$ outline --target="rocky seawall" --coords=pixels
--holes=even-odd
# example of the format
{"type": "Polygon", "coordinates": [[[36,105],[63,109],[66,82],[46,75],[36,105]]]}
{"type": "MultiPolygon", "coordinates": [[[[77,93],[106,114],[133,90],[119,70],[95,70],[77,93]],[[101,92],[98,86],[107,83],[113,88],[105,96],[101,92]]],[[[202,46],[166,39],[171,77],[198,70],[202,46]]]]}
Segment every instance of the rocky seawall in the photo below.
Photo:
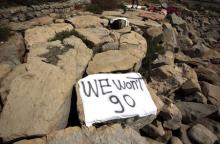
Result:
{"type": "Polygon", "coordinates": [[[13,22],[24,21],[35,18],[36,17],[44,16],[50,14],[58,14],[62,15],[69,16],[72,14],[75,9],[77,9],[77,5],[88,3],[91,1],[87,0],[68,0],[70,1],[61,2],[63,3],[57,2],[58,3],[52,2],[47,4],[39,5],[22,6],[18,6],[14,7],[0,9],[0,21],[2,22],[4,21],[5,23],[9,22],[13,22]]]}
{"type": "Polygon", "coordinates": [[[204,7],[214,8],[218,9],[220,6],[220,1],[218,0],[185,0],[182,2],[185,2],[189,4],[190,5],[200,5],[204,7]]]}

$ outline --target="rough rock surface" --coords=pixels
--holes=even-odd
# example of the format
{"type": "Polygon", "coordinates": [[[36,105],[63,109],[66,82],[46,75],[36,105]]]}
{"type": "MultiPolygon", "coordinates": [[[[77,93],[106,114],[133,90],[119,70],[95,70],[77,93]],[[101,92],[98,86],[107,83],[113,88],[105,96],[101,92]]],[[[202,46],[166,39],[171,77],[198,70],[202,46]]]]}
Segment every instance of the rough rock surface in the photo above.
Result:
{"type": "Polygon", "coordinates": [[[71,37],[64,39],[63,43],[64,43],[65,46],[72,46],[76,52],[76,79],[79,80],[83,75],[85,71],[87,66],[93,55],[93,51],[91,49],[87,48],[87,47],[83,42],[82,40],[74,36],[71,36],[71,37]]]}
{"type": "Polygon", "coordinates": [[[17,67],[8,76],[5,80],[1,89],[1,93],[4,92],[9,94],[6,97],[6,101],[0,119],[0,137],[2,137],[4,141],[8,141],[17,138],[25,136],[42,135],[46,134],[54,130],[61,129],[66,127],[69,113],[70,109],[70,102],[72,90],[74,83],[75,82],[65,76],[65,73],[60,69],[54,66],[38,61],[34,61],[27,64],[24,64],[17,67]]]}
{"type": "Polygon", "coordinates": [[[140,144],[144,144],[148,142],[143,138],[136,132],[130,128],[128,127],[123,129],[119,124],[118,124],[107,127],[103,127],[95,130],[94,128],[89,129],[85,129],[81,130],[81,129],[76,127],[67,129],[64,131],[59,131],[51,134],[47,136],[47,139],[49,143],[54,144],[59,142],[60,143],[64,143],[68,144],[69,142],[70,144],[73,143],[71,142],[88,144],[93,143],[103,143],[110,144],[114,143],[116,144],[120,143],[125,144],[129,143],[140,144]],[[65,135],[64,133],[65,131],[65,135]]]}
{"type": "Polygon", "coordinates": [[[70,37],[63,40],[63,44],[62,45],[60,40],[46,43],[43,43],[37,44],[29,48],[28,61],[32,59],[39,59],[47,62],[48,63],[55,65],[61,68],[71,77],[76,74],[76,80],[80,79],[83,75],[87,66],[88,62],[89,62],[93,55],[93,53],[91,49],[87,48],[87,47],[83,42],[83,41],[75,36],[70,37]]]}
{"type": "Polygon", "coordinates": [[[188,80],[190,79],[193,80],[198,81],[197,78],[195,71],[190,67],[186,65],[182,65],[178,66],[174,65],[166,65],[162,66],[153,70],[151,78],[152,78],[152,82],[150,84],[152,87],[153,88],[157,90],[157,94],[163,94],[165,95],[173,92],[177,89],[188,80]]]}
{"type": "Polygon", "coordinates": [[[82,16],[76,16],[72,18],[66,20],[69,22],[76,28],[90,28],[99,27],[103,26],[101,24],[101,19],[99,17],[90,15],[86,15],[82,16]]]}
{"type": "Polygon", "coordinates": [[[146,137],[148,143],[151,144],[163,144],[163,143],[153,139],[146,137]]]}
{"type": "Polygon", "coordinates": [[[200,67],[196,69],[196,71],[199,81],[204,81],[209,83],[212,84],[220,86],[220,81],[219,76],[214,70],[206,68],[202,66],[200,66],[200,67]]]}
{"type": "Polygon", "coordinates": [[[101,27],[97,27],[99,28],[84,28],[76,29],[76,30],[78,33],[82,38],[83,39],[90,42],[92,46],[100,46],[100,45],[105,43],[108,42],[114,42],[114,41],[110,36],[110,31],[108,29],[101,27]]]}
{"type": "Polygon", "coordinates": [[[183,125],[182,123],[180,130],[179,129],[180,137],[180,138],[183,143],[184,144],[194,144],[190,141],[190,137],[189,139],[187,132],[189,128],[189,126],[187,125],[183,125]]]}
{"type": "Polygon", "coordinates": [[[12,43],[7,43],[7,42],[3,44],[0,47],[0,62],[3,63],[1,62],[6,62],[13,66],[20,64],[20,60],[18,56],[18,54],[16,50],[16,46],[12,43]]]}
{"type": "Polygon", "coordinates": [[[16,46],[15,49],[17,53],[19,59],[21,60],[25,53],[25,48],[24,39],[21,33],[15,33],[9,38],[8,42],[15,45],[16,46]]]}
{"type": "Polygon", "coordinates": [[[156,58],[153,62],[154,63],[152,63],[154,68],[155,68],[165,65],[174,65],[174,55],[172,51],[167,51],[163,54],[158,54],[157,60],[156,58]]]}
{"type": "Polygon", "coordinates": [[[75,81],[77,77],[76,74],[76,57],[77,53],[76,52],[73,48],[65,49],[64,48],[60,41],[55,41],[53,42],[36,44],[30,48],[30,51],[28,55],[27,56],[27,62],[34,61],[36,60],[45,62],[49,64],[54,65],[58,67],[63,70],[63,71],[69,78],[71,80],[75,81]],[[54,46],[55,43],[55,48],[54,46]]]}
{"type": "Polygon", "coordinates": [[[180,17],[178,17],[175,13],[171,15],[171,19],[173,24],[178,25],[184,24],[186,22],[180,17]]]}
{"type": "Polygon", "coordinates": [[[126,71],[133,70],[138,61],[139,60],[126,51],[120,50],[111,50],[106,52],[100,53],[95,55],[91,62],[90,61],[87,70],[87,74],[104,73],[119,71],[123,71],[128,70],[126,71]]]}
{"type": "Polygon", "coordinates": [[[147,33],[150,37],[154,38],[162,34],[162,29],[163,31],[162,27],[149,27],[151,28],[147,29],[147,33]]]}
{"type": "Polygon", "coordinates": [[[18,23],[16,22],[10,22],[9,24],[9,28],[12,30],[17,31],[21,31],[31,28],[35,26],[38,26],[50,24],[53,22],[53,18],[49,16],[44,16],[42,17],[37,18],[33,19],[32,19],[28,21],[18,23]]]}
{"type": "Polygon", "coordinates": [[[167,143],[172,137],[172,131],[170,130],[166,130],[165,132],[165,136],[164,134],[163,136],[156,139],[158,141],[163,143],[167,143]]]}
{"type": "Polygon", "coordinates": [[[10,37],[9,37],[8,41],[4,42],[6,43],[0,44],[0,63],[4,62],[8,63],[13,66],[19,64],[20,64],[20,63],[22,59],[22,57],[25,53],[25,47],[23,37],[20,33],[15,33],[10,37]]]}
{"type": "Polygon", "coordinates": [[[196,92],[200,92],[201,91],[201,87],[200,86],[197,78],[195,79],[190,79],[185,82],[182,86],[181,89],[185,95],[187,95],[192,94],[196,92]]]}
{"type": "Polygon", "coordinates": [[[103,45],[102,46],[102,52],[104,52],[110,50],[119,50],[119,43],[117,42],[109,42],[111,43],[107,43],[103,45]]]}
{"type": "Polygon", "coordinates": [[[135,144],[153,144],[146,139],[147,138],[142,137],[135,131],[132,128],[128,127],[122,128],[122,126],[118,124],[114,125],[109,126],[105,126],[96,129],[95,127],[88,128],[84,128],[82,129],[78,127],[72,127],[64,129],[65,130],[56,131],[48,135],[47,135],[45,139],[41,139],[25,141],[18,142],[17,144],[26,144],[27,142],[32,143],[36,142],[37,143],[42,144],[46,143],[55,144],[61,143],[70,144],[92,144],[90,143],[98,144],[102,143],[109,144],[126,144],[130,143],[135,144]]]}
{"type": "Polygon", "coordinates": [[[145,39],[139,34],[135,32],[130,32],[132,33],[125,34],[121,36],[120,41],[120,45],[119,49],[121,50],[128,51],[132,56],[136,57],[141,60],[145,57],[147,50],[147,43],[145,39]]]}
{"type": "Polygon", "coordinates": [[[122,16],[122,12],[118,11],[103,11],[102,14],[102,16],[122,16]]]}
{"type": "Polygon", "coordinates": [[[194,93],[189,95],[185,95],[182,99],[184,99],[184,101],[189,102],[195,102],[200,103],[207,104],[208,101],[206,96],[204,95],[200,92],[196,92],[194,93]]]}
{"type": "Polygon", "coordinates": [[[71,31],[73,29],[72,25],[65,23],[57,23],[53,24],[44,26],[39,26],[29,29],[28,28],[25,32],[25,37],[26,45],[29,47],[35,44],[40,43],[46,42],[54,37],[56,34],[57,33],[64,31],[71,31]]]}
{"type": "Polygon", "coordinates": [[[165,105],[161,111],[159,115],[162,119],[163,121],[163,127],[169,129],[175,130],[179,128],[180,128],[182,119],[182,114],[181,112],[176,105],[171,102],[170,100],[166,99],[165,100],[165,105]]]}
{"type": "Polygon", "coordinates": [[[147,20],[143,21],[138,19],[132,18],[127,19],[129,20],[130,24],[135,25],[139,27],[149,27],[153,26],[157,27],[161,26],[158,22],[148,19],[150,20],[147,20]]]}
{"type": "Polygon", "coordinates": [[[5,78],[7,74],[11,71],[11,68],[9,64],[1,63],[0,66],[0,84],[3,79],[4,78],[5,78]]]}
{"type": "Polygon", "coordinates": [[[163,32],[163,38],[162,36],[163,43],[163,47],[167,50],[171,50],[172,52],[174,48],[178,46],[176,35],[177,35],[173,28],[166,28],[163,32]]]}
{"type": "Polygon", "coordinates": [[[218,137],[219,140],[220,138],[220,123],[214,120],[207,118],[203,118],[205,119],[201,119],[197,121],[200,125],[201,124],[207,128],[212,132],[218,137]]]}
{"type": "Polygon", "coordinates": [[[183,118],[183,122],[186,123],[193,122],[194,120],[206,117],[217,111],[217,110],[216,106],[211,105],[207,104],[196,103],[192,102],[179,102],[176,104],[177,106],[180,110],[182,114],[183,118]]]}
{"type": "Polygon", "coordinates": [[[196,142],[202,144],[215,144],[213,143],[217,142],[218,139],[216,135],[214,134],[208,129],[204,126],[200,124],[197,124],[195,125],[190,129],[188,133],[191,139],[192,139],[196,142]]]}
{"type": "Polygon", "coordinates": [[[146,135],[152,138],[157,138],[161,136],[165,135],[165,132],[161,123],[162,122],[156,121],[154,123],[147,125],[140,130],[146,135]]]}
{"type": "Polygon", "coordinates": [[[23,140],[13,143],[16,144],[46,144],[46,143],[45,139],[38,138],[38,139],[27,140],[23,140]]]}
{"type": "Polygon", "coordinates": [[[207,96],[209,101],[213,104],[219,107],[218,108],[220,111],[220,96],[219,98],[220,90],[220,86],[216,86],[208,83],[206,82],[202,82],[201,84],[203,93],[207,96]]]}
{"type": "Polygon", "coordinates": [[[177,137],[173,136],[170,141],[171,144],[183,144],[181,140],[177,137]]]}

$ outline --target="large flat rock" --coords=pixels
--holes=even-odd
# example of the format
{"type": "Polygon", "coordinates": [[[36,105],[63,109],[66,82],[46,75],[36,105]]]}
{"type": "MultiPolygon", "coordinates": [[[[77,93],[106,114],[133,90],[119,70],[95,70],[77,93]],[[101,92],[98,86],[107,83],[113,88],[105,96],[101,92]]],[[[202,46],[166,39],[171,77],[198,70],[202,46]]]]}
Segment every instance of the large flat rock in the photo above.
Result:
{"type": "Polygon", "coordinates": [[[181,112],[176,105],[167,99],[165,99],[165,104],[159,115],[159,117],[161,117],[163,121],[163,127],[167,129],[176,130],[180,128],[182,121],[182,114],[181,112]]]}
{"type": "Polygon", "coordinates": [[[197,76],[195,72],[192,68],[185,64],[177,66],[175,65],[165,65],[155,69],[153,69],[151,78],[152,78],[151,86],[156,90],[158,95],[166,95],[170,94],[179,88],[188,80],[198,81],[197,78],[197,76]]]}
{"type": "Polygon", "coordinates": [[[88,74],[101,73],[107,72],[124,71],[129,71],[131,70],[138,71],[140,67],[142,60],[145,56],[147,51],[147,43],[145,39],[139,34],[135,32],[132,31],[132,32],[125,34],[122,35],[119,40],[119,50],[111,50],[109,51],[96,54],[93,59],[89,64],[87,71],[88,74]]]}
{"type": "Polygon", "coordinates": [[[93,55],[93,51],[86,46],[81,39],[74,36],[71,36],[71,37],[64,39],[62,45],[61,41],[57,41],[42,43],[34,45],[29,48],[28,58],[27,56],[28,61],[32,59],[38,59],[57,66],[61,68],[67,74],[68,74],[69,78],[76,76],[75,78],[78,80],[82,77],[89,62],[93,55]]]}
{"type": "Polygon", "coordinates": [[[208,104],[204,104],[192,102],[179,102],[176,104],[177,106],[180,110],[183,116],[183,123],[189,123],[194,121],[208,116],[212,114],[217,111],[217,110],[216,106],[208,104]]]}
{"type": "Polygon", "coordinates": [[[104,43],[110,42],[114,42],[114,41],[110,36],[110,31],[108,29],[100,27],[96,28],[84,28],[76,29],[77,33],[78,32],[82,39],[83,39],[90,42],[93,46],[98,46],[104,43]]]}
{"type": "Polygon", "coordinates": [[[208,99],[210,102],[211,103],[214,105],[216,105],[218,108],[219,113],[220,111],[220,96],[219,98],[220,90],[220,86],[213,85],[209,83],[205,82],[201,82],[202,91],[204,95],[208,97],[208,99]]]}
{"type": "Polygon", "coordinates": [[[63,143],[68,144],[131,144],[129,143],[136,144],[152,144],[150,140],[148,140],[140,135],[140,134],[132,129],[133,128],[127,127],[123,128],[120,124],[117,124],[109,126],[105,126],[98,128],[93,127],[89,128],[86,128],[72,127],[62,130],[54,132],[48,135],[47,136],[47,137],[43,139],[25,140],[15,143],[18,144],[31,144],[35,142],[37,143],[35,144],[47,144],[45,143],[54,144],[59,144],[63,143]]]}
{"type": "Polygon", "coordinates": [[[45,139],[37,138],[36,139],[28,140],[23,140],[13,143],[16,144],[47,144],[45,139]]]}
{"type": "Polygon", "coordinates": [[[8,93],[7,100],[4,105],[3,110],[1,114],[0,121],[0,137],[2,137],[4,141],[12,140],[20,137],[38,135],[44,135],[52,131],[65,128],[67,124],[70,108],[72,89],[75,82],[67,76],[61,69],[57,67],[40,61],[35,60],[25,64],[19,65],[5,78],[1,89],[1,93],[8,93]]]}
{"type": "Polygon", "coordinates": [[[134,19],[130,18],[132,19],[128,19],[130,23],[130,24],[135,25],[139,27],[140,27],[144,28],[153,26],[158,27],[159,27],[162,25],[157,22],[152,20],[145,20],[145,21],[138,19],[134,19]]]}
{"type": "Polygon", "coordinates": [[[71,37],[64,39],[64,45],[68,46],[72,46],[76,52],[76,79],[79,80],[83,75],[85,71],[87,66],[93,55],[93,51],[91,49],[87,48],[87,47],[83,42],[82,40],[74,36],[71,36],[71,37]]]}
{"type": "Polygon", "coordinates": [[[33,28],[27,29],[25,32],[25,38],[26,44],[28,47],[38,43],[42,43],[46,42],[54,37],[56,34],[57,33],[64,31],[70,31],[74,28],[73,27],[71,24],[63,23],[54,23],[56,24],[52,24],[43,26],[37,26],[33,28]]]}
{"type": "Polygon", "coordinates": [[[122,16],[122,12],[118,11],[103,11],[102,16],[122,16]]]}
{"type": "Polygon", "coordinates": [[[87,74],[104,73],[119,71],[132,70],[137,62],[138,62],[138,59],[135,57],[130,55],[127,51],[117,50],[112,50],[105,52],[96,54],[93,58],[91,62],[90,60],[87,70],[87,74]]]}
{"type": "Polygon", "coordinates": [[[17,31],[21,31],[31,28],[35,26],[38,26],[45,25],[53,23],[53,18],[48,16],[42,16],[44,17],[40,17],[32,19],[28,21],[22,22],[16,23],[18,22],[10,22],[8,26],[11,30],[17,31]]]}
{"type": "Polygon", "coordinates": [[[126,144],[130,143],[137,144],[145,144],[147,143],[146,139],[142,137],[135,131],[128,127],[124,128],[120,127],[122,126],[118,124],[110,126],[111,127],[106,126],[96,129],[93,127],[89,129],[81,129],[77,127],[67,129],[64,131],[59,131],[50,135],[48,135],[48,142],[52,144],[63,143],[70,144],[74,143],[83,144],[89,144],[94,143],[99,144],[97,143],[116,144],[126,144]]]}
{"type": "Polygon", "coordinates": [[[147,43],[145,39],[139,34],[133,31],[131,33],[123,34],[120,39],[120,45],[119,49],[122,50],[127,51],[132,55],[135,57],[137,57],[140,61],[145,57],[147,50],[147,43]]]}
{"type": "Polygon", "coordinates": [[[76,16],[72,18],[67,19],[67,21],[71,23],[75,28],[90,28],[99,27],[103,26],[101,24],[101,19],[99,17],[90,15],[84,15],[80,16],[76,16]]]}
{"type": "Polygon", "coordinates": [[[32,61],[42,61],[48,63],[48,64],[56,66],[62,70],[69,78],[70,79],[74,81],[76,80],[76,57],[77,53],[75,49],[73,47],[69,47],[67,48],[62,45],[60,41],[55,41],[51,42],[48,42],[36,44],[29,48],[29,52],[27,55],[27,63],[31,62],[32,61]]]}
{"type": "Polygon", "coordinates": [[[20,64],[20,60],[21,61],[23,56],[25,53],[25,49],[24,40],[22,34],[18,33],[14,33],[9,37],[8,41],[4,42],[5,43],[0,44],[0,63],[5,62],[9,63],[9,64],[14,66],[15,65],[20,64]]]}
{"type": "Polygon", "coordinates": [[[218,73],[215,71],[206,67],[201,66],[197,68],[196,71],[199,81],[204,81],[217,86],[220,86],[220,79],[218,73]]]}
{"type": "Polygon", "coordinates": [[[219,143],[217,142],[218,140],[217,136],[213,133],[207,128],[204,126],[200,124],[198,124],[194,125],[189,131],[188,134],[191,139],[196,142],[202,144],[208,144],[219,143]]]}
{"type": "Polygon", "coordinates": [[[1,82],[11,70],[11,68],[9,64],[1,63],[0,64],[0,84],[1,82]]]}

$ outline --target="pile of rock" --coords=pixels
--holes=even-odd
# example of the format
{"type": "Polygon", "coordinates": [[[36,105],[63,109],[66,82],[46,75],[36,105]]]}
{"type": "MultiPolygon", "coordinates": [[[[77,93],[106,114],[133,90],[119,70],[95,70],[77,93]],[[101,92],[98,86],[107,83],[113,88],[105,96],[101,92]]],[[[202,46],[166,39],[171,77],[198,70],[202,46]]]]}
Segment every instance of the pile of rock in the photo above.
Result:
{"type": "MultiPolygon", "coordinates": [[[[3,42],[0,46],[0,94],[1,98],[0,107],[0,136],[3,142],[14,142],[18,144],[34,143],[38,144],[57,143],[109,143],[160,144],[164,143],[177,144],[212,144],[220,142],[220,125],[219,121],[220,111],[220,99],[218,93],[220,89],[220,69],[217,61],[220,57],[219,50],[214,47],[219,39],[219,33],[215,38],[212,30],[212,43],[201,34],[204,22],[196,18],[200,13],[188,10],[183,7],[179,8],[188,14],[181,17],[173,13],[167,16],[165,20],[158,21],[148,20],[143,21],[139,15],[139,11],[128,11],[125,15],[118,11],[107,11],[100,15],[83,14],[65,19],[55,19],[48,17],[43,17],[20,23],[19,28],[14,27],[15,31],[7,42],[3,42]],[[130,118],[125,120],[110,122],[87,128],[81,120],[83,119],[82,106],[77,91],[76,82],[87,75],[101,73],[124,73],[133,71],[150,74],[148,86],[153,99],[158,109],[158,116],[148,116],[141,118],[130,118]],[[108,20],[120,16],[127,17],[132,26],[123,29],[113,30],[107,28],[108,20]],[[72,36],[52,41],[56,34],[64,31],[72,31],[72,36]],[[150,51],[159,47],[163,52],[156,51],[149,57],[150,51]],[[152,58],[150,64],[146,64],[146,58],[152,58]],[[24,37],[17,31],[24,30],[24,37]],[[199,27],[194,19],[199,20],[199,27]]],[[[214,16],[216,24],[220,24],[219,19],[214,16]]]]}
{"type": "Polygon", "coordinates": [[[15,22],[19,22],[24,21],[38,17],[49,15],[53,15],[68,16],[72,15],[74,10],[76,9],[76,5],[83,4],[91,2],[87,0],[79,0],[81,1],[75,0],[70,0],[61,3],[59,2],[53,2],[46,4],[37,5],[23,6],[18,6],[6,8],[2,8],[0,11],[0,19],[1,23],[15,22]]]}

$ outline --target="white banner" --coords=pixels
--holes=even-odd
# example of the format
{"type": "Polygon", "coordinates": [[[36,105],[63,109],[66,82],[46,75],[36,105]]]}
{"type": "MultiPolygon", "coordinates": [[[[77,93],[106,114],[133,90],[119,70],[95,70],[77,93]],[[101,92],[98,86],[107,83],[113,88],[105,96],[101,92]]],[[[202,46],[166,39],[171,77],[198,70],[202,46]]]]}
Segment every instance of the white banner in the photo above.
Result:
{"type": "Polygon", "coordinates": [[[127,74],[98,74],[90,75],[82,79],[78,82],[79,86],[79,91],[82,99],[84,111],[85,119],[86,126],[90,126],[95,123],[105,122],[106,121],[115,119],[126,118],[137,116],[142,117],[153,114],[156,115],[157,111],[157,108],[154,103],[147,88],[143,78],[139,73],[129,73],[127,74]]]}

